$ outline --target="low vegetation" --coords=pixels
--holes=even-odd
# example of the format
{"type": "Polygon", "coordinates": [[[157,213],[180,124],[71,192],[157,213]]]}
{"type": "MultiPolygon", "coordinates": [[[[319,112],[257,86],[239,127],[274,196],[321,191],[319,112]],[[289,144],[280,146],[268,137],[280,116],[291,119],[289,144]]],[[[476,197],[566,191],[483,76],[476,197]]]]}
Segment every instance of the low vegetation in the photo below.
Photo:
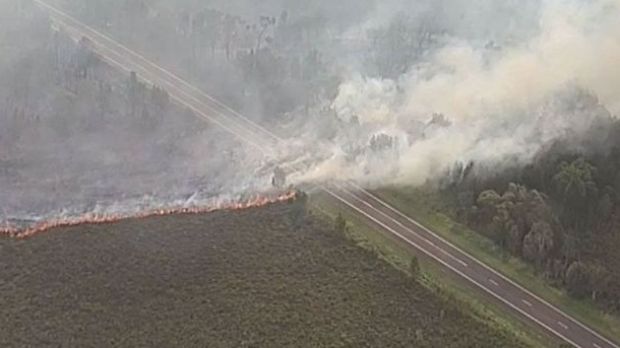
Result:
{"type": "Polygon", "coordinates": [[[520,347],[525,345],[510,334],[489,327],[461,312],[455,304],[448,302],[372,253],[357,246],[331,224],[310,215],[301,214],[302,203],[274,205],[266,208],[198,215],[185,215],[126,221],[112,225],[82,226],[53,231],[28,240],[0,240],[0,305],[3,309],[0,326],[0,346],[206,346],[217,347],[334,346],[499,347],[520,347]]]}

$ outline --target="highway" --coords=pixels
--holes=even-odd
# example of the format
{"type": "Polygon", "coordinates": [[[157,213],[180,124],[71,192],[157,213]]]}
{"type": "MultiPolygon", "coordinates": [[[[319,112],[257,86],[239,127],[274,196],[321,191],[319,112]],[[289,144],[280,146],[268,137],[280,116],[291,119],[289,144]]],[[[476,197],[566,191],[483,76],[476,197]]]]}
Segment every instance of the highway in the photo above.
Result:
{"type": "MultiPolygon", "coordinates": [[[[391,206],[363,188],[351,182],[334,182],[319,188],[363,217],[372,225],[387,233],[394,235],[419,252],[423,253],[443,266],[498,300],[521,317],[532,322],[560,338],[580,348],[620,348],[619,346],[494,270],[490,268],[391,206]]],[[[192,110],[196,115],[220,127],[256,149],[268,157],[276,155],[279,144],[283,139],[241,115],[167,70],[98,31],[80,22],[66,13],[39,0],[34,0],[38,5],[49,12],[52,21],[77,40],[87,38],[94,51],[104,60],[113,66],[128,72],[136,72],[145,82],[159,86],[167,90],[171,99],[179,104],[192,110]]]]}

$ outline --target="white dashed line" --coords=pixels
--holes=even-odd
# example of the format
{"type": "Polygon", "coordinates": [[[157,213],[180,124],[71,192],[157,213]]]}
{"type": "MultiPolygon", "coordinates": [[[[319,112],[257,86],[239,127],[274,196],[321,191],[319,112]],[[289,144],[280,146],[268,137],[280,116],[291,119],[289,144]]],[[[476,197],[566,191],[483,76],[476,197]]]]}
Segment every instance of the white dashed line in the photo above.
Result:
{"type": "Polygon", "coordinates": [[[532,303],[524,299],[522,299],[522,302],[526,305],[530,307],[532,307],[532,303]]]}
{"type": "Polygon", "coordinates": [[[438,247],[437,249],[443,254],[447,256],[455,261],[459,263],[464,267],[468,267],[468,264],[461,260],[457,258],[445,250],[438,247]]]}
{"type": "Polygon", "coordinates": [[[468,267],[467,263],[454,256],[454,255],[439,247],[438,247],[432,242],[422,236],[419,235],[411,229],[409,228],[399,221],[381,211],[376,208],[371,204],[365,200],[356,196],[347,190],[340,188],[345,192],[353,197],[368,207],[376,211],[387,218],[392,222],[396,224],[400,227],[420,238],[426,242],[436,247],[438,251],[460,264],[464,267],[468,267]]]}
{"type": "MultiPolygon", "coordinates": [[[[202,108],[209,109],[210,113],[214,111],[219,115],[223,116],[228,119],[227,115],[222,114],[222,112],[212,106],[206,104],[195,97],[184,89],[180,88],[168,81],[168,78],[163,78],[158,75],[153,73],[150,69],[145,69],[141,63],[136,63],[133,58],[127,60],[125,56],[128,52],[123,52],[119,53],[117,50],[109,48],[107,44],[99,44],[100,49],[98,49],[104,53],[101,55],[109,61],[116,62],[112,64],[118,66],[122,69],[126,70],[126,67],[122,64],[120,64],[110,57],[110,51],[114,57],[120,57],[121,61],[126,60],[128,65],[133,66],[142,71],[148,76],[153,76],[162,83],[167,85],[177,92],[180,97],[175,97],[171,92],[171,97],[176,99],[176,101],[196,111],[196,107],[192,105],[195,101],[202,108]],[[192,101],[190,105],[187,101],[188,99],[192,101]],[[104,55],[107,51],[108,55],[104,55]]],[[[509,302],[491,291],[483,285],[478,283],[470,277],[424,250],[418,247],[420,249],[428,255],[434,258],[448,268],[451,269],[462,276],[490,293],[511,307],[545,328],[570,342],[571,342],[568,338],[549,327],[539,320],[513,305],[509,302]]],[[[206,115],[205,113],[200,111],[197,113],[203,117],[201,118],[208,118],[213,122],[221,126],[226,130],[244,139],[246,138],[236,130],[231,128],[235,128],[240,127],[238,120],[234,119],[236,121],[231,123],[227,122],[226,125],[222,124],[219,118],[215,119],[206,115]]],[[[368,215],[360,211],[364,215],[371,219],[410,244],[415,245],[412,241],[406,238],[384,224],[368,215]]],[[[159,70],[166,73],[164,76],[170,76],[185,85],[189,85],[188,83],[171,74],[142,57],[138,55],[142,60],[155,67],[159,70]]],[[[39,0],[35,0],[35,2],[43,6],[64,17],[66,17],[74,21],[73,18],[44,3],[39,0]]],[[[575,325],[579,325],[590,332],[596,335],[603,340],[610,343],[613,347],[618,347],[587,327],[578,322],[574,322],[575,325]]],[[[467,266],[467,264],[441,249],[436,247],[442,252],[455,260],[464,266],[467,266]]],[[[86,26],[89,31],[93,31],[98,36],[102,36],[111,42],[115,45],[119,45],[119,44],[86,26]]],[[[559,321],[556,323],[566,330],[570,329],[567,325],[559,321]]],[[[489,278],[489,282],[496,286],[500,285],[495,281],[489,278]]],[[[79,33],[84,31],[84,29],[76,27],[75,31],[79,34],[79,33]]],[[[356,208],[341,198],[335,196],[340,200],[352,207],[356,208]]],[[[132,55],[136,55],[137,54],[121,45],[125,49],[132,55]]],[[[592,345],[595,348],[602,348],[601,346],[593,342],[592,345]]],[[[425,228],[416,222],[410,219],[409,220],[422,228],[425,228]]],[[[424,239],[428,244],[435,246],[432,242],[424,239]]],[[[75,26],[75,24],[66,24],[65,26],[71,27],[75,26]]],[[[553,309],[563,314],[553,306],[549,305],[553,309]]],[[[404,227],[400,222],[396,221],[400,227],[404,227]]],[[[257,147],[262,150],[263,148],[260,144],[257,147]]],[[[547,304],[542,299],[542,304],[547,304]]],[[[142,76],[140,77],[144,80],[147,80],[142,76]]],[[[498,276],[502,276],[499,272],[498,276]]],[[[393,208],[387,207],[393,210],[393,208]]],[[[507,278],[505,280],[510,281],[507,278]]],[[[399,211],[398,213],[402,215],[399,211]]],[[[493,270],[487,267],[488,269],[493,270]]]]}

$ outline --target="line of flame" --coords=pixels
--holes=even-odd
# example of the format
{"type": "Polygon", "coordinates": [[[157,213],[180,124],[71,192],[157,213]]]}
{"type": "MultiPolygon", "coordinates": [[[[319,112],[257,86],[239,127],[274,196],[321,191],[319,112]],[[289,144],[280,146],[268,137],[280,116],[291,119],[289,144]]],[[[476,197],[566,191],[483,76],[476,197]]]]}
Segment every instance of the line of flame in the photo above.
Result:
{"type": "Polygon", "coordinates": [[[52,229],[87,224],[109,224],[129,219],[140,219],[157,216],[161,216],[177,214],[201,214],[225,210],[238,210],[261,207],[272,204],[295,200],[297,196],[297,191],[290,191],[276,196],[256,195],[247,200],[234,202],[224,202],[211,206],[177,207],[173,207],[147,210],[133,214],[105,214],[87,213],[83,215],[75,217],[60,218],[39,222],[32,226],[21,229],[10,226],[0,227],[0,236],[4,235],[12,238],[23,239],[31,237],[48,231],[52,229]]]}

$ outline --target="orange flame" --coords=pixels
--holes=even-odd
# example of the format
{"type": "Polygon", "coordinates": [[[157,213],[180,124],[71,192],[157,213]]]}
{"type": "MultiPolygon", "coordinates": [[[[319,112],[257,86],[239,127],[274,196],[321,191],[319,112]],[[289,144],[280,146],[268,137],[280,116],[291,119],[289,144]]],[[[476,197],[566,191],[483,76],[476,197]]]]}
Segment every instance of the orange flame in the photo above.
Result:
{"type": "Polygon", "coordinates": [[[92,213],[87,213],[80,216],[55,219],[40,222],[23,230],[7,224],[5,227],[0,227],[0,236],[5,235],[13,238],[22,239],[28,238],[48,231],[55,228],[68,227],[86,224],[109,224],[129,219],[141,219],[156,216],[161,216],[179,214],[200,214],[226,210],[238,210],[262,207],[267,205],[295,200],[297,197],[297,191],[290,191],[276,196],[256,195],[246,200],[237,202],[222,202],[212,206],[176,207],[146,210],[135,214],[113,214],[107,215],[92,213]]]}

